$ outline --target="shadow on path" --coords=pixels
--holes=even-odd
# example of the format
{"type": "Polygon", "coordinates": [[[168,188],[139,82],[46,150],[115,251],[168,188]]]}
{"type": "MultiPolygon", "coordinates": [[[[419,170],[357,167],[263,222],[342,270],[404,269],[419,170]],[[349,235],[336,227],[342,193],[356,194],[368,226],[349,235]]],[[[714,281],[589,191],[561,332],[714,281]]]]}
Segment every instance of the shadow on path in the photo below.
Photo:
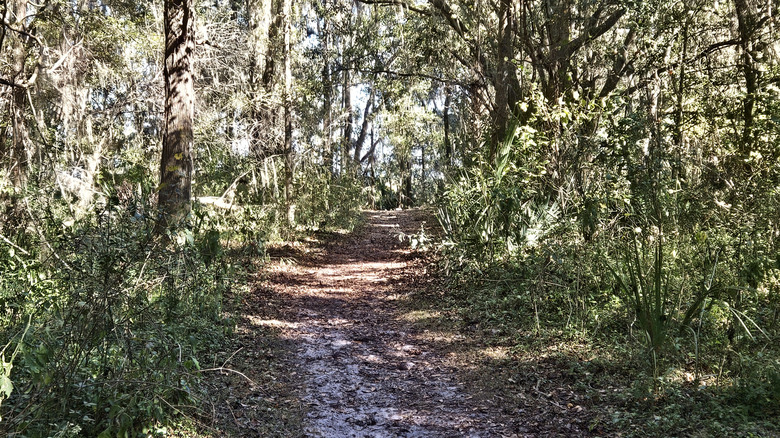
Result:
{"type": "MultiPolygon", "coordinates": [[[[268,271],[268,277],[255,297],[274,306],[273,320],[253,315],[250,322],[256,326],[278,328],[291,347],[290,374],[296,376],[305,415],[304,432],[307,436],[330,437],[489,437],[516,436],[504,418],[480,401],[469,396],[457,381],[456,372],[431,344],[430,334],[417,333],[414,325],[398,317],[398,301],[417,287],[415,280],[424,265],[398,236],[418,233],[427,215],[420,210],[404,211],[367,212],[367,223],[361,232],[328,241],[317,251],[306,254],[280,253],[268,271]]],[[[458,342],[457,335],[442,335],[436,342],[458,342]]]]}

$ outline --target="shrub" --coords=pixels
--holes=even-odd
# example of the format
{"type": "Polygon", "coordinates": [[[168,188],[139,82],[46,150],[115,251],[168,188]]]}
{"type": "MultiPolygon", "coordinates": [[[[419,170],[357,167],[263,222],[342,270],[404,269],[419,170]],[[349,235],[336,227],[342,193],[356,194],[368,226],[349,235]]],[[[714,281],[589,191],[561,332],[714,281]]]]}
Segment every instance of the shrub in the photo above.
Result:
{"type": "Polygon", "coordinates": [[[173,231],[167,240],[154,236],[154,220],[129,213],[120,206],[110,205],[77,221],[60,220],[45,205],[40,209],[39,236],[23,253],[7,251],[0,262],[12,268],[2,281],[2,329],[18,352],[11,378],[15,389],[0,409],[2,431],[20,433],[26,436],[129,436],[170,420],[171,413],[182,412],[198,398],[199,355],[205,348],[218,342],[221,335],[221,296],[229,283],[227,265],[221,255],[219,232],[203,223],[198,227],[173,231]],[[26,337],[15,336],[29,318],[31,322],[26,337]]]}

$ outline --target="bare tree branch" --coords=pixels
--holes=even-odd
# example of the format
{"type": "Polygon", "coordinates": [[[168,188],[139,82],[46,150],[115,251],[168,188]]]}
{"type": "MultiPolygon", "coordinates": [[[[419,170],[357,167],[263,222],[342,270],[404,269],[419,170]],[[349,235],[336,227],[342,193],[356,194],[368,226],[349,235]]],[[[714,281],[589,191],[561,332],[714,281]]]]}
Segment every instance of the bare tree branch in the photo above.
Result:
{"type": "Polygon", "coordinates": [[[395,71],[384,69],[375,69],[371,70],[365,69],[361,69],[355,68],[354,71],[365,74],[383,74],[391,76],[402,77],[413,77],[427,79],[441,83],[448,84],[459,85],[463,85],[462,83],[454,80],[444,78],[426,74],[420,73],[407,73],[395,71]]]}
{"type": "Polygon", "coordinates": [[[430,11],[413,6],[402,0],[358,0],[360,3],[372,5],[389,6],[400,6],[406,9],[420,14],[427,15],[432,15],[430,11]]]}
{"type": "Polygon", "coordinates": [[[22,84],[17,83],[13,81],[2,78],[0,78],[0,85],[3,85],[11,87],[15,87],[24,88],[22,84]]]}
{"type": "Polygon", "coordinates": [[[595,24],[602,11],[599,9],[593,14],[589,20],[590,26],[580,35],[569,43],[564,46],[556,56],[560,59],[564,59],[569,57],[581,48],[587,43],[592,41],[603,35],[613,27],[627,11],[625,8],[620,8],[614,12],[599,25],[595,24]]]}

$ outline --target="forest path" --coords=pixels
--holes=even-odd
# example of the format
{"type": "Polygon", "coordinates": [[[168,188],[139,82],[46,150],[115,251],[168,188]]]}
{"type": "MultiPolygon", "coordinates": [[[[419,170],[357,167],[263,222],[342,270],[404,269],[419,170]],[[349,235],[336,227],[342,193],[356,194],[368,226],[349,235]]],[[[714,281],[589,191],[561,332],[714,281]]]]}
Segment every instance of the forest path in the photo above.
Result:
{"type": "Polygon", "coordinates": [[[419,286],[416,281],[424,274],[425,264],[399,236],[418,233],[429,215],[419,210],[366,212],[367,224],[356,233],[331,239],[318,249],[302,252],[291,246],[271,252],[272,260],[258,297],[272,308],[267,320],[257,315],[254,324],[279,328],[281,337],[288,341],[291,380],[298,389],[304,415],[303,428],[305,436],[330,437],[489,437],[515,436],[495,413],[495,409],[470,396],[458,381],[456,369],[450,365],[436,344],[458,342],[458,339],[440,339],[404,318],[399,300],[419,286]]]}

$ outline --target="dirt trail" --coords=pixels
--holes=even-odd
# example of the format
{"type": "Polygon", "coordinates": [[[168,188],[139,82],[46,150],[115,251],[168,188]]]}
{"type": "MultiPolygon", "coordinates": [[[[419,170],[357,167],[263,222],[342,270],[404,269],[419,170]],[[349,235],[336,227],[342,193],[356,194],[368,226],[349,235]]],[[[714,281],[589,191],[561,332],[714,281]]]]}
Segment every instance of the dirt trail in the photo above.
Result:
{"type": "Polygon", "coordinates": [[[455,371],[429,341],[430,333],[421,333],[401,317],[398,300],[415,288],[415,280],[424,266],[399,235],[417,233],[427,216],[421,211],[367,212],[367,224],[362,232],[334,239],[319,251],[298,254],[293,248],[277,252],[264,287],[266,297],[275,304],[274,319],[263,320],[259,317],[255,324],[279,327],[291,347],[291,373],[295,376],[305,414],[304,431],[307,436],[328,437],[488,437],[516,436],[492,408],[469,396],[457,380],[455,371]]]}

